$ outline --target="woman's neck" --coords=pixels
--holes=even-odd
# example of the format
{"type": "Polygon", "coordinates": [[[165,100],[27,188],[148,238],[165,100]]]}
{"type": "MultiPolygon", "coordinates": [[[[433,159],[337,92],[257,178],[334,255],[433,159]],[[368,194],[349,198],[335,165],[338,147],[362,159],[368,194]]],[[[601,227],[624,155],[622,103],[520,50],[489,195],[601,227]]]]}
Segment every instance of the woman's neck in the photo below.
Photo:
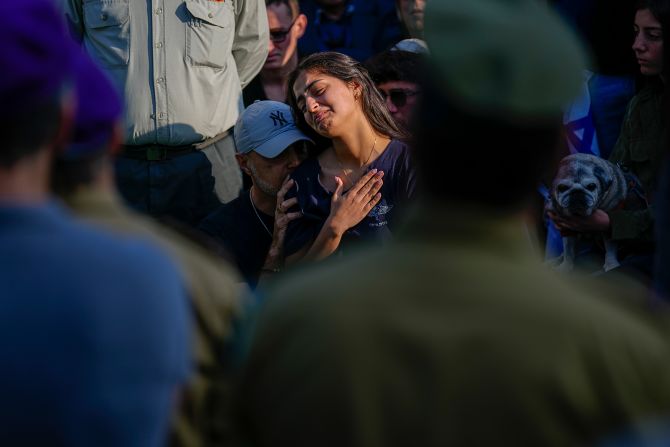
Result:
{"type": "Polygon", "coordinates": [[[344,135],[337,137],[332,140],[335,154],[339,162],[343,165],[349,167],[360,167],[370,162],[374,157],[374,153],[381,153],[391,139],[376,132],[372,126],[365,120],[363,125],[359,126],[344,135]]]}

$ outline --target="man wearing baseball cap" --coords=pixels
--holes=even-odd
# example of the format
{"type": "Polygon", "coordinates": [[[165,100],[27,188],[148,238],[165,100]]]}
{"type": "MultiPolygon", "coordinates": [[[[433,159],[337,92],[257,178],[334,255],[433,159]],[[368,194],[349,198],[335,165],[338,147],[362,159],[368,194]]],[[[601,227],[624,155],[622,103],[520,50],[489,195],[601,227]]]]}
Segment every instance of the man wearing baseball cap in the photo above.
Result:
{"type": "MultiPolygon", "coordinates": [[[[65,144],[75,106],[71,83],[81,61],[80,51],[73,47],[51,0],[0,1],[0,132],[3,141],[0,150],[0,298],[0,441],[3,445],[120,446],[163,446],[176,397],[190,370],[190,315],[179,272],[160,250],[138,239],[113,236],[76,221],[52,197],[49,190],[51,162],[65,144]]],[[[120,110],[119,103],[103,105],[106,110],[120,110]]]]}
{"type": "Polygon", "coordinates": [[[234,133],[237,150],[236,157],[241,169],[252,179],[252,187],[230,203],[222,206],[201,222],[200,229],[223,243],[234,256],[243,275],[251,286],[255,287],[262,273],[272,273],[282,269],[284,260],[283,249],[286,228],[289,222],[300,217],[300,211],[289,212],[290,208],[297,203],[296,199],[284,200],[284,196],[294,183],[288,176],[300,163],[307,151],[307,145],[312,141],[296,127],[290,107],[284,103],[273,101],[257,101],[245,110],[236,123],[234,133]]]}
{"type": "Polygon", "coordinates": [[[424,101],[419,103],[414,146],[423,198],[402,234],[387,247],[375,248],[345,262],[318,265],[290,276],[267,292],[266,306],[258,319],[241,390],[244,422],[252,445],[331,446],[493,446],[666,445],[668,440],[653,439],[654,434],[667,435],[670,406],[670,346],[666,322],[657,325],[641,310],[585,291],[541,265],[532,250],[524,220],[526,207],[544,170],[550,168],[560,141],[562,108],[578,94],[585,57],[577,40],[545,2],[536,0],[432,0],[427,3],[425,35],[431,53],[432,79],[424,84],[424,101]]]}

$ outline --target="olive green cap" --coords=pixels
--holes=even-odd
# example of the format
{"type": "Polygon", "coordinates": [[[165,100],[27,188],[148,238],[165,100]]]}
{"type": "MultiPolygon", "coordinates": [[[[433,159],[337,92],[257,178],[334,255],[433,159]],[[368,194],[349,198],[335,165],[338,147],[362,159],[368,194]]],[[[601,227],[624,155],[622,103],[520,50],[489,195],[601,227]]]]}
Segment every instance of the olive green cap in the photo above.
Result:
{"type": "Polygon", "coordinates": [[[577,38],[562,20],[543,0],[429,0],[426,5],[425,24],[425,36],[440,86],[449,97],[467,107],[475,107],[482,112],[492,114],[532,116],[556,115],[579,94],[586,61],[585,53],[577,38]]]}

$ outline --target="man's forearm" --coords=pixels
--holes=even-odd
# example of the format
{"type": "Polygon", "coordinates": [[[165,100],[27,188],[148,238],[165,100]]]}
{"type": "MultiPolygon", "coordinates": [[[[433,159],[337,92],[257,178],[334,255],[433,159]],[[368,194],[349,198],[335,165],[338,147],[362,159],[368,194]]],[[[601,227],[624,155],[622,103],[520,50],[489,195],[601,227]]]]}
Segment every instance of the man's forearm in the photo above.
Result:
{"type": "Polygon", "coordinates": [[[283,249],[282,244],[276,244],[273,240],[273,243],[270,247],[266,256],[262,269],[264,271],[272,272],[279,271],[283,266],[284,262],[283,249]]]}
{"type": "Polygon", "coordinates": [[[261,0],[246,0],[236,2],[236,33],[232,49],[232,53],[236,63],[238,74],[242,88],[246,86],[258,73],[266,60],[269,37],[268,23],[265,2],[261,0]]]}

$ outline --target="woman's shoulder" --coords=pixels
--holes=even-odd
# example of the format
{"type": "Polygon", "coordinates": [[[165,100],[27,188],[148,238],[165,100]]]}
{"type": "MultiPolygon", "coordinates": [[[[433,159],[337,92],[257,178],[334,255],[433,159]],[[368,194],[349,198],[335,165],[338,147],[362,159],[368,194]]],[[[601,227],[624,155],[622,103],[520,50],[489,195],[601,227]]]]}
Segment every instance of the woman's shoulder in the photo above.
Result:
{"type": "Polygon", "coordinates": [[[634,138],[639,138],[645,135],[657,136],[661,134],[664,126],[662,118],[663,98],[663,92],[662,88],[654,84],[646,86],[631,99],[628,105],[624,121],[624,128],[627,129],[627,134],[634,138]]]}
{"type": "Polygon", "coordinates": [[[663,95],[663,87],[655,83],[649,83],[644,87],[630,100],[629,105],[629,110],[634,110],[654,104],[659,102],[659,105],[663,95]]]}
{"type": "Polygon", "coordinates": [[[391,167],[396,167],[400,166],[411,167],[412,163],[411,159],[410,148],[406,142],[397,139],[393,139],[388,144],[383,154],[375,160],[374,167],[378,169],[385,170],[389,169],[391,167]]]}
{"type": "Polygon", "coordinates": [[[404,153],[408,153],[410,149],[410,148],[407,142],[399,139],[392,139],[389,144],[387,148],[386,149],[399,154],[404,153]]]}

